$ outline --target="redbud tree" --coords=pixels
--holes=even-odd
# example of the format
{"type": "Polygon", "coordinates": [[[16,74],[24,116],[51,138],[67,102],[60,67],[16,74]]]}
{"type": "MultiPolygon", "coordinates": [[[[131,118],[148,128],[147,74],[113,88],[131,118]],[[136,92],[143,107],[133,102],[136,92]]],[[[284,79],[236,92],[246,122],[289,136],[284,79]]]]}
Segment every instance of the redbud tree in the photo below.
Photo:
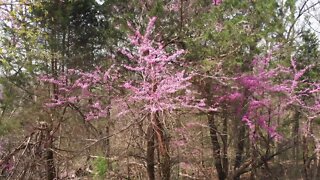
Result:
{"type": "Polygon", "coordinates": [[[51,101],[45,105],[48,107],[59,107],[64,106],[79,107],[84,111],[83,115],[86,120],[89,120],[107,117],[110,107],[110,101],[106,102],[107,99],[115,93],[114,89],[124,88],[127,92],[126,95],[114,99],[114,102],[118,102],[123,110],[117,116],[126,114],[127,110],[133,111],[128,107],[139,106],[135,110],[137,114],[144,114],[149,117],[147,135],[148,140],[147,151],[147,170],[150,179],[155,179],[154,156],[155,146],[160,154],[160,162],[161,176],[165,179],[169,179],[171,170],[169,134],[165,122],[165,114],[181,108],[194,108],[202,110],[213,110],[209,108],[205,108],[203,100],[195,98],[194,93],[190,90],[192,74],[188,73],[180,67],[182,64],[177,60],[186,52],[174,48],[169,50],[162,44],[158,42],[151,36],[155,25],[156,18],[152,17],[146,29],[144,34],[132,27],[130,23],[128,25],[135,34],[128,37],[132,46],[130,51],[124,48],[119,51],[129,59],[129,64],[123,64],[119,67],[112,67],[106,70],[99,68],[91,72],[84,72],[72,69],[67,70],[65,74],[60,74],[57,78],[53,77],[43,76],[40,80],[54,84],[58,88],[57,93],[51,101]],[[130,71],[129,76],[120,76],[117,70],[122,67],[126,71],[130,71]],[[126,80],[117,88],[116,83],[119,79],[126,80]]]}
{"type": "Polygon", "coordinates": [[[163,44],[156,41],[152,36],[152,32],[155,25],[156,18],[152,17],[143,35],[139,30],[135,30],[129,22],[129,26],[135,33],[129,37],[130,41],[134,48],[134,51],[130,51],[122,50],[122,53],[126,55],[130,61],[130,65],[122,65],[128,70],[135,74],[138,78],[131,80],[125,82],[123,86],[129,93],[126,98],[128,103],[141,105],[141,112],[144,114],[149,114],[149,125],[147,137],[148,138],[147,157],[148,174],[150,179],[155,179],[154,170],[154,138],[156,139],[158,152],[160,152],[161,156],[160,162],[161,174],[163,179],[169,179],[171,168],[169,142],[169,136],[167,128],[165,125],[165,113],[169,113],[175,110],[183,108],[194,108],[202,110],[208,110],[211,108],[205,108],[203,100],[196,99],[190,87],[191,85],[190,81],[193,75],[179,67],[185,65],[177,60],[186,52],[184,50],[172,49],[169,51],[163,44]]]}

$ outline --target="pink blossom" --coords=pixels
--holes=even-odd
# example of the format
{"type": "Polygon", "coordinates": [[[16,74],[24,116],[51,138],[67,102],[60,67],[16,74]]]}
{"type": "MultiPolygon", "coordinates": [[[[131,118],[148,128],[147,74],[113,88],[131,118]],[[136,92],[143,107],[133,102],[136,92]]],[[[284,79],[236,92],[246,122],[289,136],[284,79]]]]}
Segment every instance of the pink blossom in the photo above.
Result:
{"type": "Polygon", "coordinates": [[[56,95],[47,103],[45,103],[46,107],[51,108],[55,108],[60,107],[67,106],[71,104],[79,107],[84,113],[86,120],[98,119],[102,117],[106,117],[108,115],[109,105],[100,100],[110,95],[108,94],[113,91],[113,83],[118,79],[116,68],[112,65],[110,68],[104,71],[99,67],[92,71],[88,72],[82,72],[81,70],[67,69],[65,73],[59,75],[58,77],[42,76],[39,78],[41,81],[50,83],[55,85],[58,87],[58,91],[56,95]],[[89,98],[92,104],[88,103],[89,98]]]}
{"type": "Polygon", "coordinates": [[[219,6],[222,2],[222,0],[213,0],[212,2],[215,6],[219,6]]]}
{"type": "Polygon", "coordinates": [[[136,74],[141,78],[134,81],[124,82],[123,87],[127,89],[130,94],[127,100],[129,102],[139,102],[143,105],[145,112],[170,111],[183,107],[190,107],[192,103],[193,105],[198,104],[198,106],[204,106],[203,102],[191,102],[191,97],[186,97],[193,95],[185,93],[191,85],[190,80],[192,76],[183,70],[179,71],[174,68],[171,62],[178,62],[178,58],[185,53],[184,50],[175,50],[171,53],[168,53],[162,44],[154,41],[152,38],[152,34],[155,24],[156,17],[150,18],[150,19],[150,20],[146,29],[145,34],[141,34],[139,30],[134,29],[130,23],[128,23],[131,29],[135,32],[135,36],[129,36],[132,45],[135,47],[136,51],[131,51],[130,54],[122,50],[132,63],[129,63],[132,65],[122,65],[128,70],[136,74]],[[189,99],[189,101],[185,100],[189,99]]]}
{"type": "Polygon", "coordinates": [[[230,101],[234,101],[239,100],[244,97],[243,96],[241,93],[237,92],[236,92],[234,93],[233,93],[229,95],[228,94],[228,98],[230,101]]]}

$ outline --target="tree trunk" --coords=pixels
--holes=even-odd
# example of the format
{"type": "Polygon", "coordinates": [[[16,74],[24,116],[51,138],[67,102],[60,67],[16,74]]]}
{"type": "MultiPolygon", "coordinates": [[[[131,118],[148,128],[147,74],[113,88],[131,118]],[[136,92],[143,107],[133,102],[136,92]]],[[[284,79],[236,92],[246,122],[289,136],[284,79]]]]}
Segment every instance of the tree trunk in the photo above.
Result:
{"type": "MultiPolygon", "coordinates": [[[[226,177],[228,176],[229,167],[227,166],[229,166],[228,157],[228,121],[227,117],[224,117],[223,122],[223,128],[221,138],[223,143],[223,147],[222,164],[224,172],[226,177]]],[[[226,115],[225,113],[227,112],[224,112],[224,115],[226,115]]]]}
{"type": "Polygon", "coordinates": [[[212,151],[214,160],[215,160],[214,164],[218,174],[219,180],[224,180],[226,179],[226,175],[223,169],[222,162],[222,160],[220,152],[221,150],[220,145],[218,139],[217,128],[215,124],[215,121],[214,112],[210,112],[208,115],[208,122],[210,130],[210,134],[212,146],[212,151]]]}
{"type": "Polygon", "coordinates": [[[302,152],[303,156],[303,170],[304,178],[305,180],[309,180],[309,161],[308,157],[309,151],[308,153],[307,137],[303,137],[303,154],[302,152]]]}
{"type": "MultiPolygon", "coordinates": [[[[111,144],[110,141],[110,123],[108,122],[107,123],[105,127],[105,136],[108,138],[106,138],[104,143],[105,153],[106,162],[107,164],[106,171],[105,175],[107,179],[108,176],[110,171],[112,171],[112,167],[110,161],[111,144]]],[[[108,117],[108,121],[109,121],[110,120],[108,117]]]]}
{"type": "Polygon", "coordinates": [[[294,143],[293,147],[292,151],[293,149],[293,156],[296,162],[297,165],[299,158],[299,122],[300,116],[301,116],[299,111],[297,109],[295,112],[293,121],[294,121],[292,132],[293,143],[294,143]]]}
{"type": "Polygon", "coordinates": [[[154,160],[155,152],[155,141],[154,143],[155,136],[154,138],[155,134],[152,124],[151,123],[148,127],[147,132],[147,155],[146,159],[147,165],[147,172],[149,179],[150,180],[155,180],[155,170],[154,166],[155,164],[154,160]]]}
{"type": "Polygon", "coordinates": [[[159,153],[160,151],[160,159],[161,179],[163,180],[169,180],[171,175],[171,166],[170,157],[169,150],[170,152],[169,146],[170,148],[169,139],[169,138],[163,125],[159,118],[159,113],[155,113],[154,116],[154,123],[155,127],[154,129],[157,137],[158,147],[157,145],[158,151],[159,153]]]}
{"type": "MultiPolygon", "coordinates": [[[[106,138],[104,143],[105,153],[105,157],[107,161],[107,170],[106,177],[111,169],[112,171],[112,167],[110,163],[110,155],[111,149],[110,136],[109,138],[110,134],[111,119],[111,115],[109,107],[107,111],[107,115],[106,119],[107,121],[105,127],[105,136],[108,138],[106,138]]],[[[110,97],[108,97],[107,102],[107,103],[110,107],[111,102],[110,97]]],[[[108,93],[109,94],[111,94],[110,90],[108,93]]]]}
{"type": "Polygon", "coordinates": [[[251,168],[250,179],[253,180],[257,179],[257,168],[258,154],[256,148],[254,144],[256,142],[251,141],[251,153],[250,151],[251,155],[251,158],[253,162],[252,161],[251,168]]]}
{"type": "MultiPolygon", "coordinates": [[[[243,124],[239,124],[240,127],[239,130],[236,149],[236,155],[235,159],[234,170],[240,167],[241,164],[243,160],[243,155],[245,143],[245,125],[243,124]]],[[[234,177],[234,180],[240,180],[240,175],[238,175],[234,177]]]]}
{"type": "MultiPolygon", "coordinates": [[[[45,145],[46,155],[45,160],[46,158],[46,163],[47,179],[50,180],[54,180],[56,175],[55,167],[54,162],[54,155],[52,150],[53,146],[53,138],[51,134],[49,133],[52,131],[53,123],[50,124],[52,125],[46,127],[45,130],[46,139],[45,145]]],[[[51,61],[51,69],[53,77],[56,78],[57,76],[57,60],[54,54],[53,55],[51,61]]],[[[58,89],[57,85],[53,84],[52,90],[54,99],[57,100],[58,98],[58,89]]]]}
{"type": "Polygon", "coordinates": [[[56,174],[54,162],[54,155],[52,150],[53,146],[53,138],[50,133],[52,129],[51,126],[49,128],[48,126],[46,130],[45,128],[46,139],[45,137],[46,143],[45,141],[46,147],[45,145],[46,154],[46,158],[45,156],[46,161],[46,165],[47,177],[48,180],[54,180],[56,176],[56,174]]]}

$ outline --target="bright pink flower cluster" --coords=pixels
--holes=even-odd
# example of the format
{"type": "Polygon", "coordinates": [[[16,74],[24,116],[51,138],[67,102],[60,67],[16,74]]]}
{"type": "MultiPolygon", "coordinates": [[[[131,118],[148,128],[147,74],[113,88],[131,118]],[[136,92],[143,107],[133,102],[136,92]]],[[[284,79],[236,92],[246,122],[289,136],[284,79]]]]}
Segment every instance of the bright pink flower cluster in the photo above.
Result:
{"type": "Polygon", "coordinates": [[[134,29],[129,22],[129,26],[135,33],[134,35],[129,37],[131,42],[135,49],[132,53],[122,49],[122,53],[130,59],[130,65],[122,65],[128,70],[132,71],[139,78],[134,80],[130,80],[124,83],[123,87],[127,89],[130,93],[127,98],[128,102],[134,103],[138,102],[143,104],[144,110],[147,112],[152,112],[169,110],[170,111],[182,107],[187,107],[204,108],[205,104],[200,100],[196,100],[189,88],[192,75],[187,73],[183,70],[178,70],[174,64],[182,65],[177,60],[180,56],[184,54],[184,50],[173,50],[172,53],[168,53],[163,44],[154,41],[151,37],[156,18],[151,18],[144,35],[141,34],[140,31],[134,29]]]}
{"type": "Polygon", "coordinates": [[[222,0],[213,0],[212,3],[216,6],[220,5],[222,2],[222,0]]]}

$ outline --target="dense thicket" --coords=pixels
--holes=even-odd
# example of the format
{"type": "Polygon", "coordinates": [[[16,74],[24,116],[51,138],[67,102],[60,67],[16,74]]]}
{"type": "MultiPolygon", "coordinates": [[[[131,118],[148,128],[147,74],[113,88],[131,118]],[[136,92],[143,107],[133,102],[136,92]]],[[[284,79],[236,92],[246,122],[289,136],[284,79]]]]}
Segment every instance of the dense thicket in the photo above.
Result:
{"type": "Polygon", "coordinates": [[[0,120],[0,179],[68,179],[72,178],[89,179],[248,179],[320,179],[319,142],[320,84],[319,73],[319,39],[311,22],[319,21],[316,17],[320,2],[313,1],[273,0],[268,1],[236,0],[86,0],[0,0],[0,94],[1,113],[0,120]]]}

